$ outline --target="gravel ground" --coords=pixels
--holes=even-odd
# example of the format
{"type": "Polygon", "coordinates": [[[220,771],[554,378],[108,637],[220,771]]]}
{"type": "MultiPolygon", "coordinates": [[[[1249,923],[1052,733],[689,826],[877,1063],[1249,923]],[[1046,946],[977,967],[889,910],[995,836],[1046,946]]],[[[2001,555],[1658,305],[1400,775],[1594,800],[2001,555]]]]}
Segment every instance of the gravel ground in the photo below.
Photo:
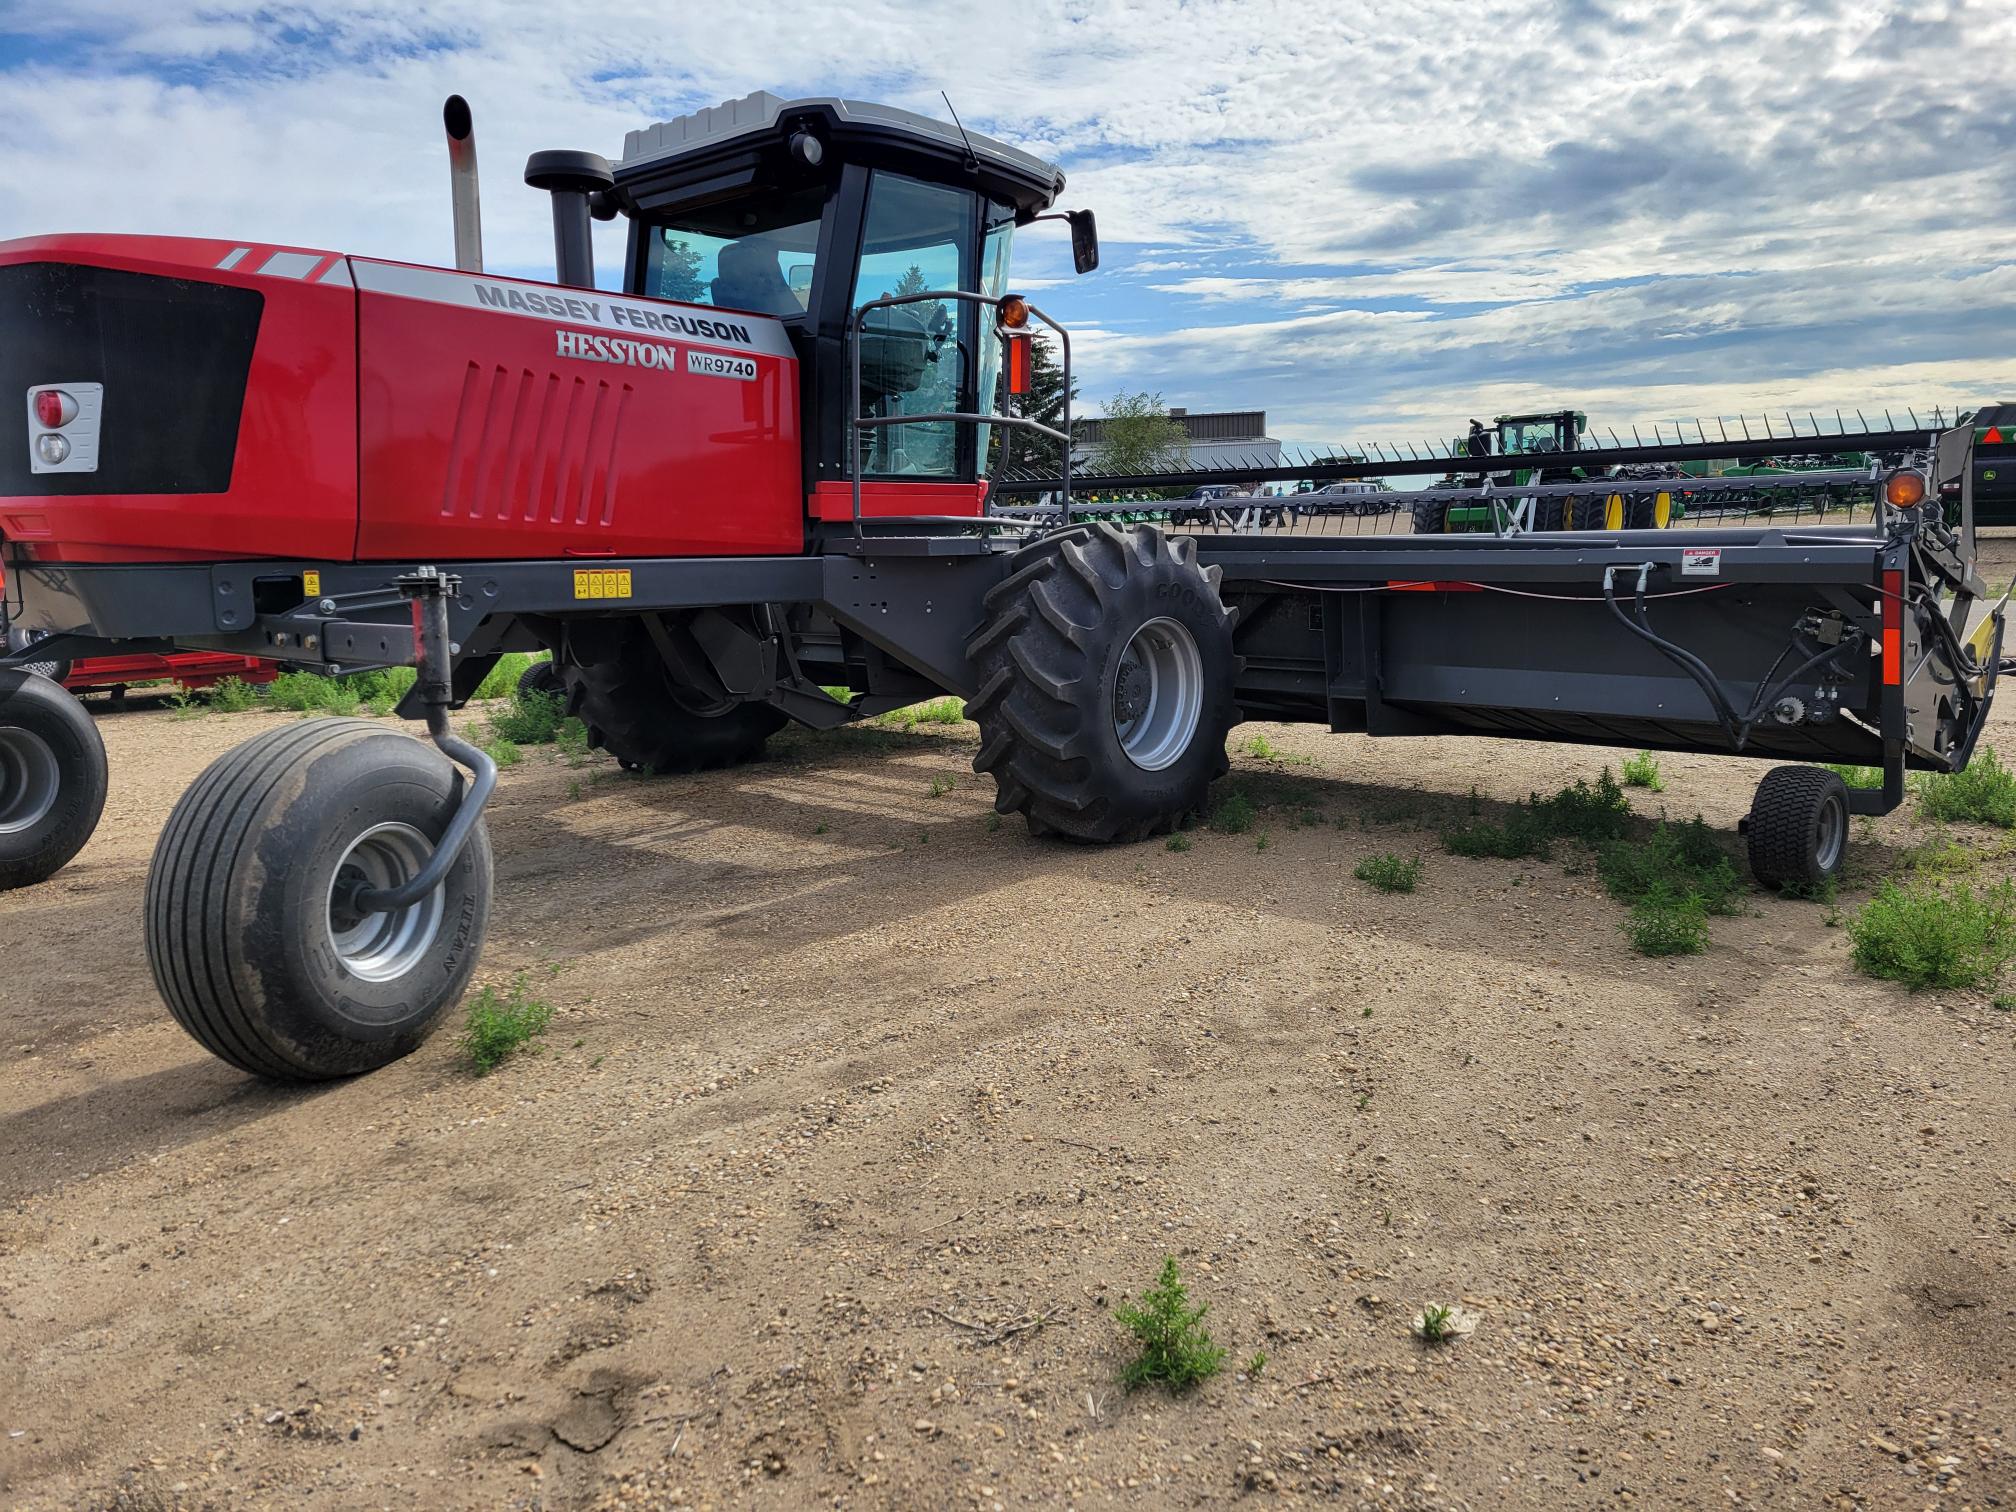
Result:
{"type": "MultiPolygon", "coordinates": [[[[1382,1507],[2013,1506],[2016,1019],[1975,993],[1912,993],[1854,975],[1835,911],[1757,894],[1700,958],[1639,959],[1586,868],[1446,857],[1435,836],[1472,788],[1503,801],[1594,773],[1621,752],[1463,740],[1369,742],[1290,727],[1244,726],[1233,780],[1262,806],[1253,831],[1109,850],[1069,849],[992,822],[970,726],[783,736],[768,761],[733,772],[645,781],[541,751],[506,773],[493,816],[500,893],[481,981],[527,980],[559,1012],[540,1052],[478,1079],[459,1063],[452,1030],[378,1075],[304,1091],[262,1086],[209,1059],[170,1022],[148,979],[138,917],[147,856],[173,801],[208,760],[286,715],[184,717],[143,700],[102,718],[115,784],[100,835],[58,879],[0,900],[0,1501],[10,1507],[1218,1506],[1250,1496],[1382,1507]],[[1186,1398],[1121,1390],[1116,1304],[1148,1284],[1165,1254],[1179,1258],[1229,1366],[1186,1398]],[[1385,896],[1351,878],[1379,851],[1426,857],[1419,891],[1385,896]],[[1475,1314],[1474,1333],[1430,1348],[1408,1324],[1431,1301],[1475,1314]]],[[[1639,810],[1703,816],[1731,839],[1761,765],[1680,755],[1639,810]]],[[[1904,813],[1859,824],[1850,908],[1925,830],[1904,813]]],[[[2016,870],[2001,832],[1955,830],[1992,877],[2016,870]]],[[[2008,702],[1990,737],[2016,748],[2008,702]]]]}

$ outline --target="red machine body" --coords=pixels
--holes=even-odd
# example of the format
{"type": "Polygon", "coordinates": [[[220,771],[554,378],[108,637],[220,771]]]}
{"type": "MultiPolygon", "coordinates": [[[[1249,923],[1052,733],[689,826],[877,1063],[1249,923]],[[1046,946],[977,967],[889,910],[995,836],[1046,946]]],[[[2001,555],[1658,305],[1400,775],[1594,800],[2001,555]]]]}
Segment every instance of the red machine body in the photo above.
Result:
{"type": "MultiPolygon", "coordinates": [[[[264,556],[327,561],[798,554],[806,542],[797,369],[783,326],[770,317],[300,249],[161,237],[55,236],[0,244],[0,278],[16,265],[53,263],[146,276],[120,284],[122,310],[185,297],[204,284],[251,291],[260,301],[227,486],[210,492],[88,491],[88,479],[64,479],[65,489],[0,496],[0,533],[40,562],[213,560],[264,556]]],[[[117,457],[132,397],[106,382],[98,450],[108,468],[117,457]]],[[[29,382],[59,384],[78,375],[54,370],[29,382]]],[[[100,311],[93,330],[121,324],[100,311]]]]}

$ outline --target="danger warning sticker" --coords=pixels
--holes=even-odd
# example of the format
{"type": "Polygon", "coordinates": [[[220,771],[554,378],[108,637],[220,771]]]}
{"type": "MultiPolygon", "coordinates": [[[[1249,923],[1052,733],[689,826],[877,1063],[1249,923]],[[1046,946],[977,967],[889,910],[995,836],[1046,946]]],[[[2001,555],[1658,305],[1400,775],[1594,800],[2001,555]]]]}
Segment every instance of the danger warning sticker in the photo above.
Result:
{"type": "Polygon", "coordinates": [[[1683,576],[1719,576],[1722,553],[1720,548],[1696,548],[1682,548],[1680,571],[1683,576]]]}

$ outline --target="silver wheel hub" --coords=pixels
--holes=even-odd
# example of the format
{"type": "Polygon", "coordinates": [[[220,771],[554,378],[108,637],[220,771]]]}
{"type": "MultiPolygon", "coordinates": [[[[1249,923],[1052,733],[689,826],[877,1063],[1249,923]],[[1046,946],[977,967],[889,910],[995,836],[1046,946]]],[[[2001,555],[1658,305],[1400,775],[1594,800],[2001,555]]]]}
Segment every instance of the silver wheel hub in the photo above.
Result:
{"type": "Polygon", "coordinates": [[[1847,826],[1847,815],[1844,805],[1830,802],[1823,805],[1818,822],[1815,851],[1817,863],[1821,871],[1831,871],[1839,861],[1845,841],[1847,826]]]}
{"type": "Polygon", "coordinates": [[[1204,700],[1201,656],[1192,633],[1176,619],[1156,618],[1140,626],[1123,650],[1114,674],[1113,706],[1115,735],[1123,752],[1140,769],[1154,771],[1173,765],[1189,748],[1201,721],[1204,700]]]}
{"type": "Polygon", "coordinates": [[[329,941],[344,968],[366,982],[388,982],[408,974],[427,956],[442,927],[446,908],[444,888],[438,887],[416,903],[392,912],[357,913],[343,902],[357,885],[381,888],[399,886],[419,872],[433,852],[433,843],[414,826],[392,821],[369,828],[353,842],[340,861],[331,880],[327,909],[329,941]]]}
{"type": "Polygon", "coordinates": [[[55,808],[61,791],[61,771],[54,752],[43,738],[20,727],[0,727],[0,835],[23,832],[41,821],[55,808]]]}

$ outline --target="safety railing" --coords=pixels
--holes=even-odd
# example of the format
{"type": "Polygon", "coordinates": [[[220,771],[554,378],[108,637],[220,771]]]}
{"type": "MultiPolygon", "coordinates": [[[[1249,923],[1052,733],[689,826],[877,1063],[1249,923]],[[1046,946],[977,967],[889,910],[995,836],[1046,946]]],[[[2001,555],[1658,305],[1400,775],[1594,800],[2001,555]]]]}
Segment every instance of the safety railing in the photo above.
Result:
{"type": "MultiPolygon", "coordinates": [[[[864,303],[855,310],[850,333],[850,384],[848,462],[853,534],[857,542],[862,539],[862,434],[901,426],[951,422],[979,427],[998,426],[1044,436],[1060,446],[1060,521],[1067,526],[1071,518],[1071,355],[1069,331],[1035,306],[1020,302],[1027,319],[1038,322],[1056,334],[1061,353],[1062,429],[1052,427],[1027,416],[960,410],[878,415],[862,414],[862,353],[868,318],[873,312],[898,306],[953,301],[996,312],[991,334],[1005,345],[1013,339],[1033,339],[1025,330],[1003,326],[997,317],[1004,300],[973,292],[952,290],[889,295],[864,303]]],[[[917,524],[953,524],[982,528],[1027,528],[1027,521],[1010,517],[918,516],[886,518],[886,523],[917,524]]],[[[972,352],[954,340],[962,363],[958,392],[978,394],[978,344],[972,352]]],[[[976,472],[985,459],[976,457],[976,472]]]]}

